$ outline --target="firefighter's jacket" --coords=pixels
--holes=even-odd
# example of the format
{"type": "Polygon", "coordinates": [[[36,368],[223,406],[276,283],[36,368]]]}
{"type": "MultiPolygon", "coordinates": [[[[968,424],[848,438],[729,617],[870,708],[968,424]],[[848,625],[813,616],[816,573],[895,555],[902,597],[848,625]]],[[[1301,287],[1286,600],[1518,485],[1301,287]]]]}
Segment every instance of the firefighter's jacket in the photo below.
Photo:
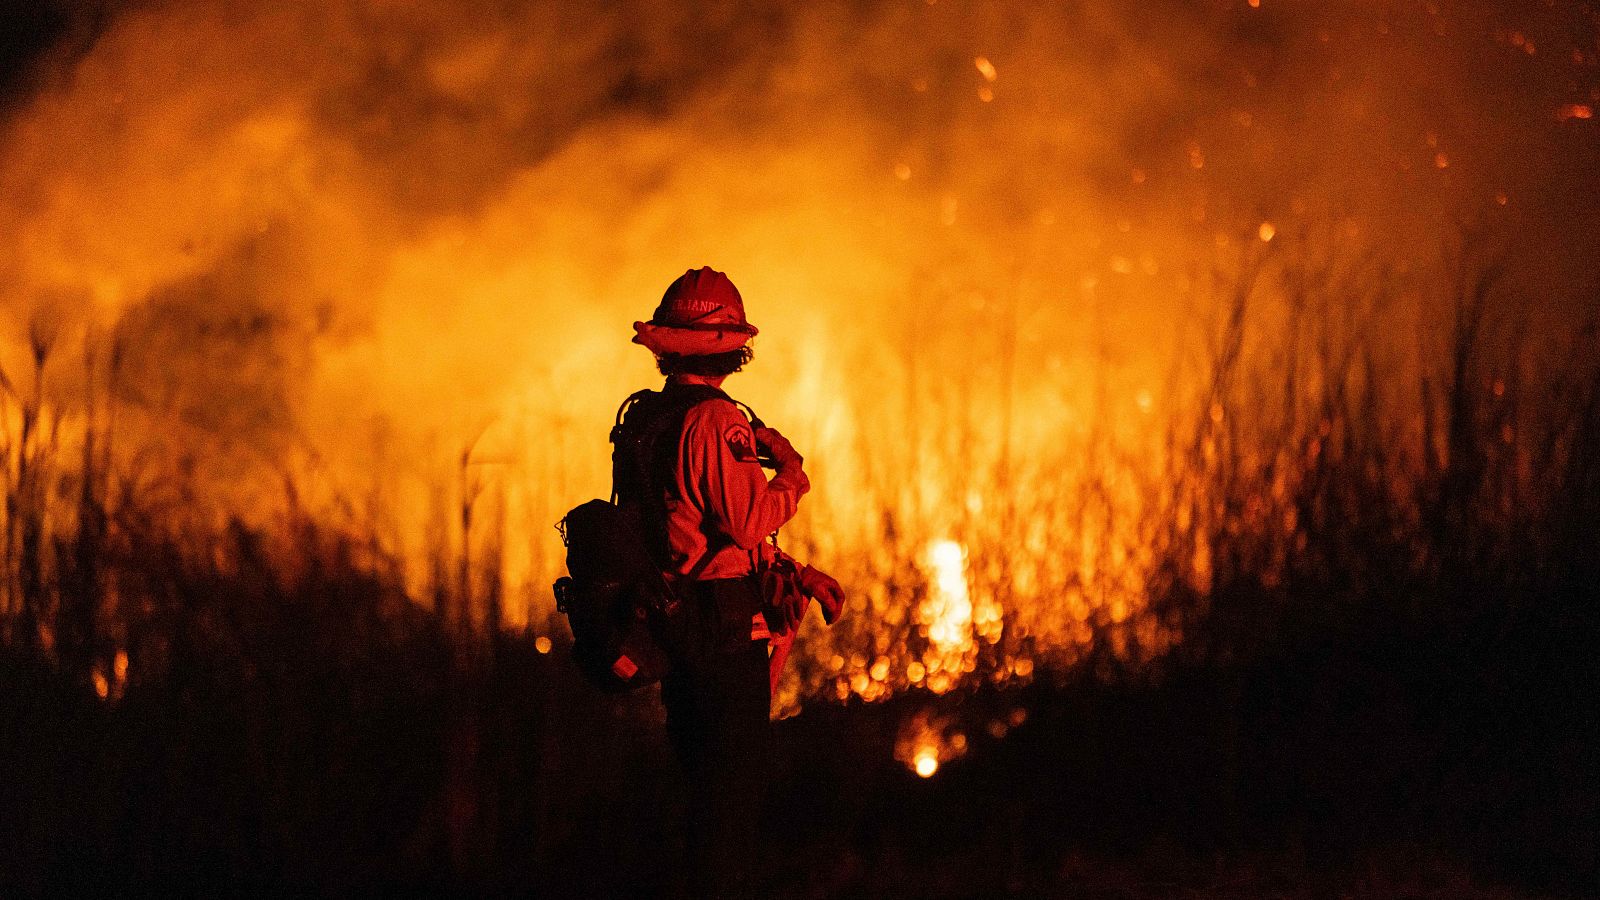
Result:
{"type": "Polygon", "coordinates": [[[756,442],[749,423],[733,402],[714,398],[696,405],[686,414],[674,473],[676,490],[667,499],[667,529],[671,558],[679,561],[676,572],[682,576],[696,570],[708,553],[711,558],[695,573],[698,581],[737,577],[752,573],[759,554],[774,552],[763,540],[794,516],[800,499],[810,488],[798,458],[782,463],[770,481],[757,459],[756,442]]]}

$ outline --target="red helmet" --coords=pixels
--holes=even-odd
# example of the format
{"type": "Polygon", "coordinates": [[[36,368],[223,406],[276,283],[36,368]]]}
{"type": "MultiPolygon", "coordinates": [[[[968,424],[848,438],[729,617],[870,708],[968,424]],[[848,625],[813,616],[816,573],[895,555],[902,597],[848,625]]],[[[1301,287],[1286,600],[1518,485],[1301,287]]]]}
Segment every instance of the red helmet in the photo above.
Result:
{"type": "Polygon", "coordinates": [[[741,296],[727,275],[707,267],[687,271],[669,286],[649,322],[634,322],[636,334],[633,340],[658,354],[703,355],[731,351],[743,345],[759,331],[747,321],[741,296]]]}

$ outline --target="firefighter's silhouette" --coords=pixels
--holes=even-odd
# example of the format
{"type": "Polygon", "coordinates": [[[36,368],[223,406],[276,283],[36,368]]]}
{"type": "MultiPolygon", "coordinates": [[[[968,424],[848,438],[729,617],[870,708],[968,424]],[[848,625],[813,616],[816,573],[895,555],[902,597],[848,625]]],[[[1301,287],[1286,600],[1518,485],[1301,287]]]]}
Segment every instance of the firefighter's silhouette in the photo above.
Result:
{"type": "Polygon", "coordinates": [[[661,686],[670,740],[686,777],[689,798],[687,870],[693,896],[748,896],[758,850],[755,842],[765,783],[770,774],[770,693],[809,599],[817,600],[828,623],[838,618],[844,600],[840,583],[819,570],[796,563],[767,539],[792,518],[810,486],[801,456],[781,433],[747,417],[720,386],[751,359],[750,340],[758,330],[747,321],[741,296],[727,276],[708,267],[688,271],[669,286],[649,322],[636,322],[634,341],[651,350],[666,381],[662,391],[639,394],[626,410],[620,429],[652,429],[663,436],[637,460],[619,458],[638,442],[617,442],[617,501],[640,506],[648,544],[682,602],[656,627],[671,664],[661,686]],[[763,464],[776,470],[769,480],[763,464]]]}

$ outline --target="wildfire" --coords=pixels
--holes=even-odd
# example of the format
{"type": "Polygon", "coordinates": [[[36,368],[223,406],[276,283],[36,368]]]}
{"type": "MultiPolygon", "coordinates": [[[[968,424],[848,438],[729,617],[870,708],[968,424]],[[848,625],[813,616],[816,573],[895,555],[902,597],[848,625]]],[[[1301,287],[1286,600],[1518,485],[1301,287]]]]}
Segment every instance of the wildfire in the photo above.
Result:
{"type": "MultiPolygon", "coordinates": [[[[499,626],[535,635],[536,653],[560,651],[548,586],[564,564],[551,524],[573,503],[608,492],[605,435],[617,402],[658,377],[627,332],[674,274],[703,263],[731,272],[761,330],[755,362],[728,387],[795,440],[818,475],[784,545],[842,577],[851,595],[850,615],[832,631],[809,623],[776,698],[781,711],[814,697],[876,701],[908,689],[944,694],[975,679],[1006,681],[1107,654],[1134,665],[1184,637],[1151,603],[1175,579],[1200,594],[1236,568],[1224,542],[1265,524],[1291,549],[1304,529],[1287,460],[1325,461],[1334,437],[1306,434],[1305,411],[1344,389],[1307,360],[1269,404],[1261,392],[1294,346],[1397,369],[1367,409],[1394,435],[1421,433],[1423,361],[1408,322],[1432,320],[1423,296],[1448,282],[1422,249],[1469,208],[1555,228],[1569,223],[1539,206],[1556,183],[1581,196],[1595,177],[1545,141],[1593,117],[1593,56],[1533,21],[1506,25],[1482,59],[1451,43],[1387,55],[1370,49],[1371,19],[1271,8],[1278,46],[1316,46],[1262,72],[1252,30],[1189,13],[1170,37],[1112,3],[1088,15],[1023,3],[1030,22],[867,4],[868,28],[804,4],[774,4],[784,46],[753,40],[744,16],[705,26],[720,45],[777,51],[713,63],[674,4],[646,5],[654,15],[593,16],[595,33],[577,42],[528,4],[288,7],[197,2],[118,4],[100,33],[0,116],[3,406],[7,584],[36,584],[65,569],[85,485],[134,504],[113,521],[159,521],[179,535],[207,535],[233,522],[270,536],[263,553],[293,559],[292,522],[312,521],[365,547],[360,565],[393,566],[408,595],[469,631],[499,626]],[[1519,108],[1540,127],[1468,131],[1408,92],[1416,67],[1538,84],[1519,108]],[[1389,280],[1338,286],[1337,296],[1384,299],[1361,338],[1287,331],[1361,317],[1300,310],[1290,275],[1331,271],[1357,260],[1392,266],[1417,293],[1388,297],[1389,280]],[[1223,69],[1183,65],[1197,36],[1218,41],[1223,69]],[[1077,44],[1118,49],[1106,59],[1060,51],[1077,44]],[[1007,64],[1006,102],[996,102],[999,59],[1007,64]]],[[[1508,90],[1482,90],[1449,114],[1468,125],[1509,122],[1508,90]]],[[[114,701],[128,672],[125,653],[82,670],[98,695],[114,701]]],[[[1550,285],[1592,266],[1573,256],[1541,274],[1550,285]]],[[[0,612],[16,615],[25,592],[8,587],[0,612]]],[[[1400,452],[1385,485],[1412,477],[1400,452]]],[[[1501,440],[1534,440],[1521,420],[1501,440]]]]}

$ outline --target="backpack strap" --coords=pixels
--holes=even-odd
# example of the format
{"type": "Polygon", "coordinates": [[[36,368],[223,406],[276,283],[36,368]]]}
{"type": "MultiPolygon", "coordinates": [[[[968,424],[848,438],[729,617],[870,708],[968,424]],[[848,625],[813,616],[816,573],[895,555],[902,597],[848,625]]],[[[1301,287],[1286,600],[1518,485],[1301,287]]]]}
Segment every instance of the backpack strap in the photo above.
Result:
{"type": "Polygon", "coordinates": [[[617,449],[622,445],[618,442],[624,438],[623,423],[627,413],[636,405],[657,393],[649,389],[642,389],[628,396],[619,407],[616,413],[613,427],[609,436],[609,440],[613,445],[613,483],[610,500],[614,504],[619,503],[619,481],[616,456],[617,449]]]}
{"type": "MultiPolygon", "coordinates": [[[[681,440],[684,422],[689,411],[703,402],[713,399],[729,399],[725,393],[708,385],[669,385],[664,391],[638,391],[623,403],[611,435],[613,446],[613,502],[638,508],[645,526],[648,548],[663,573],[675,569],[667,539],[666,502],[674,484],[671,474],[681,440]]],[[[696,578],[709,560],[709,553],[688,575],[696,578]]]]}

